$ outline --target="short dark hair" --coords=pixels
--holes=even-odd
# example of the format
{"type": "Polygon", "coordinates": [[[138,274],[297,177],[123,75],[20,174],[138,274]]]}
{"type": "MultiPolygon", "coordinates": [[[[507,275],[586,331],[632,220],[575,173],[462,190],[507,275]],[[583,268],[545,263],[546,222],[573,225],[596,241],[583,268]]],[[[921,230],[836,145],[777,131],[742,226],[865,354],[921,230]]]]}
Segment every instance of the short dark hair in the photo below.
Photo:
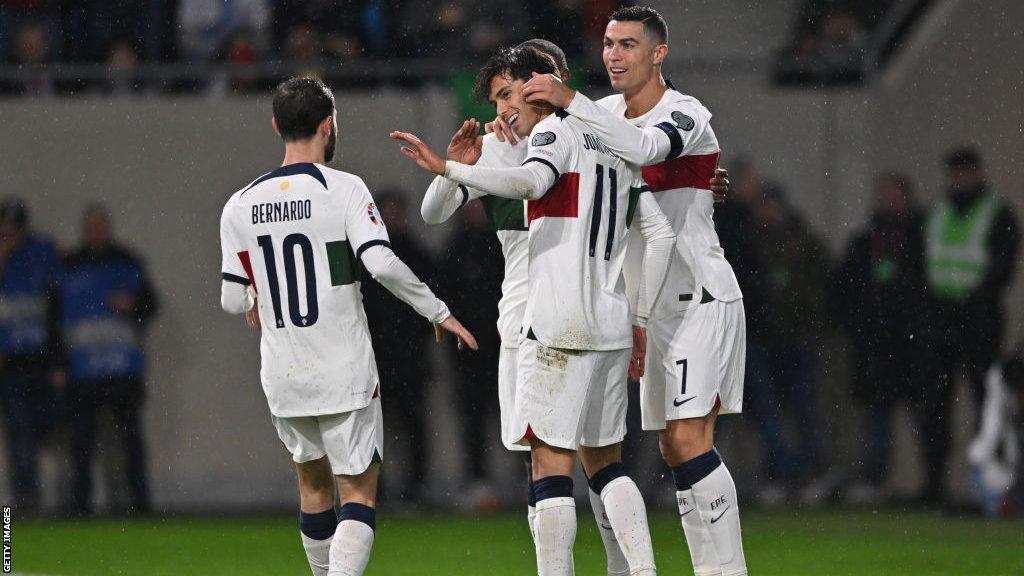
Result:
{"type": "Polygon", "coordinates": [[[560,47],[551,41],[539,38],[533,38],[525,41],[519,44],[516,48],[533,48],[551,57],[553,60],[558,73],[569,72],[569,67],[566,55],[560,47]]]}
{"type": "Polygon", "coordinates": [[[279,84],[275,89],[273,99],[273,115],[282,138],[286,141],[304,140],[314,136],[321,121],[333,114],[335,107],[334,93],[320,80],[310,77],[293,77],[279,84]]]}
{"type": "Polygon", "coordinates": [[[960,147],[949,152],[946,158],[946,165],[948,169],[966,168],[971,169],[976,169],[981,167],[981,160],[980,155],[976,149],[972,147],[960,147]]]}
{"type": "Polygon", "coordinates": [[[651,37],[657,40],[659,44],[666,44],[668,40],[668,29],[666,21],[655,9],[645,6],[631,6],[621,8],[616,10],[610,15],[609,20],[624,21],[632,21],[641,22],[645,32],[651,37]]]}
{"type": "Polygon", "coordinates": [[[490,58],[477,73],[473,92],[475,97],[481,101],[489,101],[491,83],[494,77],[499,76],[507,77],[511,79],[527,80],[532,77],[533,71],[542,74],[556,73],[555,64],[552,57],[535,48],[527,47],[504,48],[490,58]]]}

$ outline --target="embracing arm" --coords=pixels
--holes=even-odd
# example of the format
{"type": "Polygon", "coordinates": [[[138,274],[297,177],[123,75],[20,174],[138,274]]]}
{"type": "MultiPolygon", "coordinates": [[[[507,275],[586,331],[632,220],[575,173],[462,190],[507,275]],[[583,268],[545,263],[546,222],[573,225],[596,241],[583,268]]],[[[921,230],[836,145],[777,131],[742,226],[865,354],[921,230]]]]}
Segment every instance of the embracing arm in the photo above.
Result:
{"type": "Polygon", "coordinates": [[[460,208],[466,204],[471,197],[467,187],[442,176],[437,176],[431,183],[423,199],[420,212],[425,223],[432,224],[439,224],[447,220],[460,208]]]}
{"type": "Polygon", "coordinates": [[[247,281],[244,283],[240,282],[241,279],[228,279],[226,278],[222,280],[221,301],[222,309],[226,312],[233,314],[241,314],[250,310],[255,303],[255,298],[252,290],[247,281]]]}
{"type": "Polygon", "coordinates": [[[597,135],[606,146],[627,162],[641,166],[659,162],[676,157],[682,150],[682,141],[674,127],[660,124],[642,129],[599,105],[581,93],[577,91],[566,111],[573,116],[586,123],[597,135]]]}
{"type": "Polygon", "coordinates": [[[523,166],[508,168],[496,168],[462,164],[449,160],[445,164],[445,177],[457,181],[486,193],[506,198],[535,200],[540,199],[557,180],[556,170],[551,164],[538,161],[528,161],[523,166]]]}

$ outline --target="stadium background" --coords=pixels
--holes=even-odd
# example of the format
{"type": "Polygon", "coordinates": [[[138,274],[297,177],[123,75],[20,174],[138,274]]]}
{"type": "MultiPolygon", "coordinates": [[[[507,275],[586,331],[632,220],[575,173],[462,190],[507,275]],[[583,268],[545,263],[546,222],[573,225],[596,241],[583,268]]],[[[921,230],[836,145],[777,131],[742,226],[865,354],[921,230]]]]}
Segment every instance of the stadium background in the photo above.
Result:
{"type": "MultiPolygon", "coordinates": [[[[62,247],[76,243],[80,210],[96,199],[111,206],[116,232],[148,260],[153,281],[164,301],[148,337],[148,392],[145,418],[155,510],[172,513],[290,511],[296,502],[293,475],[271,425],[258,377],[258,336],[219,310],[218,218],[227,195],[280,162],[281,145],[270,129],[269,101],[264,94],[216,97],[196,93],[139,97],[95,96],[0,99],[3,159],[0,192],[26,198],[37,229],[53,236],[62,247]]],[[[741,155],[754,157],[766,179],[780,182],[835,256],[866,218],[874,174],[894,168],[910,175],[925,206],[939,197],[944,189],[942,159],[950,147],[967,143],[980,148],[992,186],[1023,215],[1024,108],[1019,97],[1024,85],[1024,4],[1012,1],[937,0],[929,3],[882,67],[869,70],[864,83],[837,87],[782,87],[771,81],[780,48],[790,39],[799,0],[651,2],[670,22],[672,50],[665,71],[679,89],[698,97],[711,108],[725,163],[741,155]]],[[[333,166],[363,176],[372,190],[399,187],[416,201],[430,180],[403,159],[387,135],[392,128],[412,131],[441,147],[460,118],[459,102],[431,62],[379,66],[425,80],[411,88],[390,82],[352,88],[335,81],[341,137],[333,166]]],[[[860,455],[858,421],[849,410],[846,344],[833,332],[822,345],[822,373],[819,378],[822,457],[829,471],[847,472],[860,455]]],[[[433,441],[430,486],[443,495],[458,485],[454,462],[460,441],[453,427],[446,371],[431,385],[428,412],[433,441]]],[[[752,427],[738,419],[727,424],[720,441],[745,500],[758,490],[758,455],[752,427]]],[[[907,425],[898,426],[892,485],[897,493],[912,494],[924,473],[907,425]]],[[[975,429],[975,407],[964,401],[957,406],[957,447],[949,475],[958,497],[968,498],[968,474],[961,449],[975,429]]],[[[655,507],[667,505],[655,440],[645,438],[640,485],[655,507]]],[[[43,454],[46,502],[56,504],[63,486],[64,456],[51,450],[43,454]]],[[[1008,301],[1010,343],[1024,335],[1024,286],[1019,271],[1008,301]]],[[[522,469],[494,444],[491,461],[509,479],[505,496],[515,501],[522,469]]],[[[416,229],[426,244],[439,249],[453,226],[416,229]]],[[[608,92],[599,73],[587,93],[597,96],[608,92]]],[[[384,474],[402,463],[402,454],[389,453],[384,474]]]]}

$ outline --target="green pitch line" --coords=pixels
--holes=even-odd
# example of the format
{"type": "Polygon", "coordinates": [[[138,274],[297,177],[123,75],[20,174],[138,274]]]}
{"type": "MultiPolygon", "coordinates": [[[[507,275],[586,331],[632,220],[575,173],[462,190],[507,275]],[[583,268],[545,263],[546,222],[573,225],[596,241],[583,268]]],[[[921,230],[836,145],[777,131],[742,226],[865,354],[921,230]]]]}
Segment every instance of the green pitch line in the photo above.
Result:
{"type": "MultiPolygon", "coordinates": [[[[816,512],[793,514],[746,513],[742,516],[748,563],[754,575],[1019,575],[1024,573],[1024,523],[954,518],[934,514],[881,511],[877,513],[816,512]]],[[[15,572],[65,576],[146,575],[309,575],[293,517],[268,518],[196,519],[14,523],[13,530],[13,565],[15,572]]],[[[423,576],[460,574],[517,575],[535,573],[534,556],[523,516],[391,518],[381,515],[368,576],[423,576]]],[[[677,517],[661,513],[652,517],[652,532],[660,574],[692,574],[677,517]]],[[[577,574],[604,574],[603,550],[591,516],[581,512],[575,555],[577,574]]]]}

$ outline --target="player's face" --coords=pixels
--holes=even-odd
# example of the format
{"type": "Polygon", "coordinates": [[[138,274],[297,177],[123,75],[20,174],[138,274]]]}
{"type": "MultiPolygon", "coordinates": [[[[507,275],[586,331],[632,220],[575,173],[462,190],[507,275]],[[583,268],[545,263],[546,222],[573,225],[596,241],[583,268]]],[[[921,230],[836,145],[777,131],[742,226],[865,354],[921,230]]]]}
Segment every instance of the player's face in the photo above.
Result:
{"type": "Polygon", "coordinates": [[[626,93],[639,89],[649,81],[653,75],[657,73],[655,59],[658,46],[646,35],[641,22],[611,20],[607,26],[604,39],[603,61],[612,86],[616,91],[626,93]]]}
{"type": "Polygon", "coordinates": [[[331,118],[330,132],[325,147],[325,163],[331,162],[334,156],[337,142],[337,129],[336,114],[331,118]]]}
{"type": "Polygon", "coordinates": [[[519,136],[528,136],[534,127],[541,119],[540,111],[535,107],[527,103],[522,94],[522,88],[525,82],[518,79],[512,79],[498,74],[491,81],[489,101],[495,105],[497,113],[519,136]]]}

